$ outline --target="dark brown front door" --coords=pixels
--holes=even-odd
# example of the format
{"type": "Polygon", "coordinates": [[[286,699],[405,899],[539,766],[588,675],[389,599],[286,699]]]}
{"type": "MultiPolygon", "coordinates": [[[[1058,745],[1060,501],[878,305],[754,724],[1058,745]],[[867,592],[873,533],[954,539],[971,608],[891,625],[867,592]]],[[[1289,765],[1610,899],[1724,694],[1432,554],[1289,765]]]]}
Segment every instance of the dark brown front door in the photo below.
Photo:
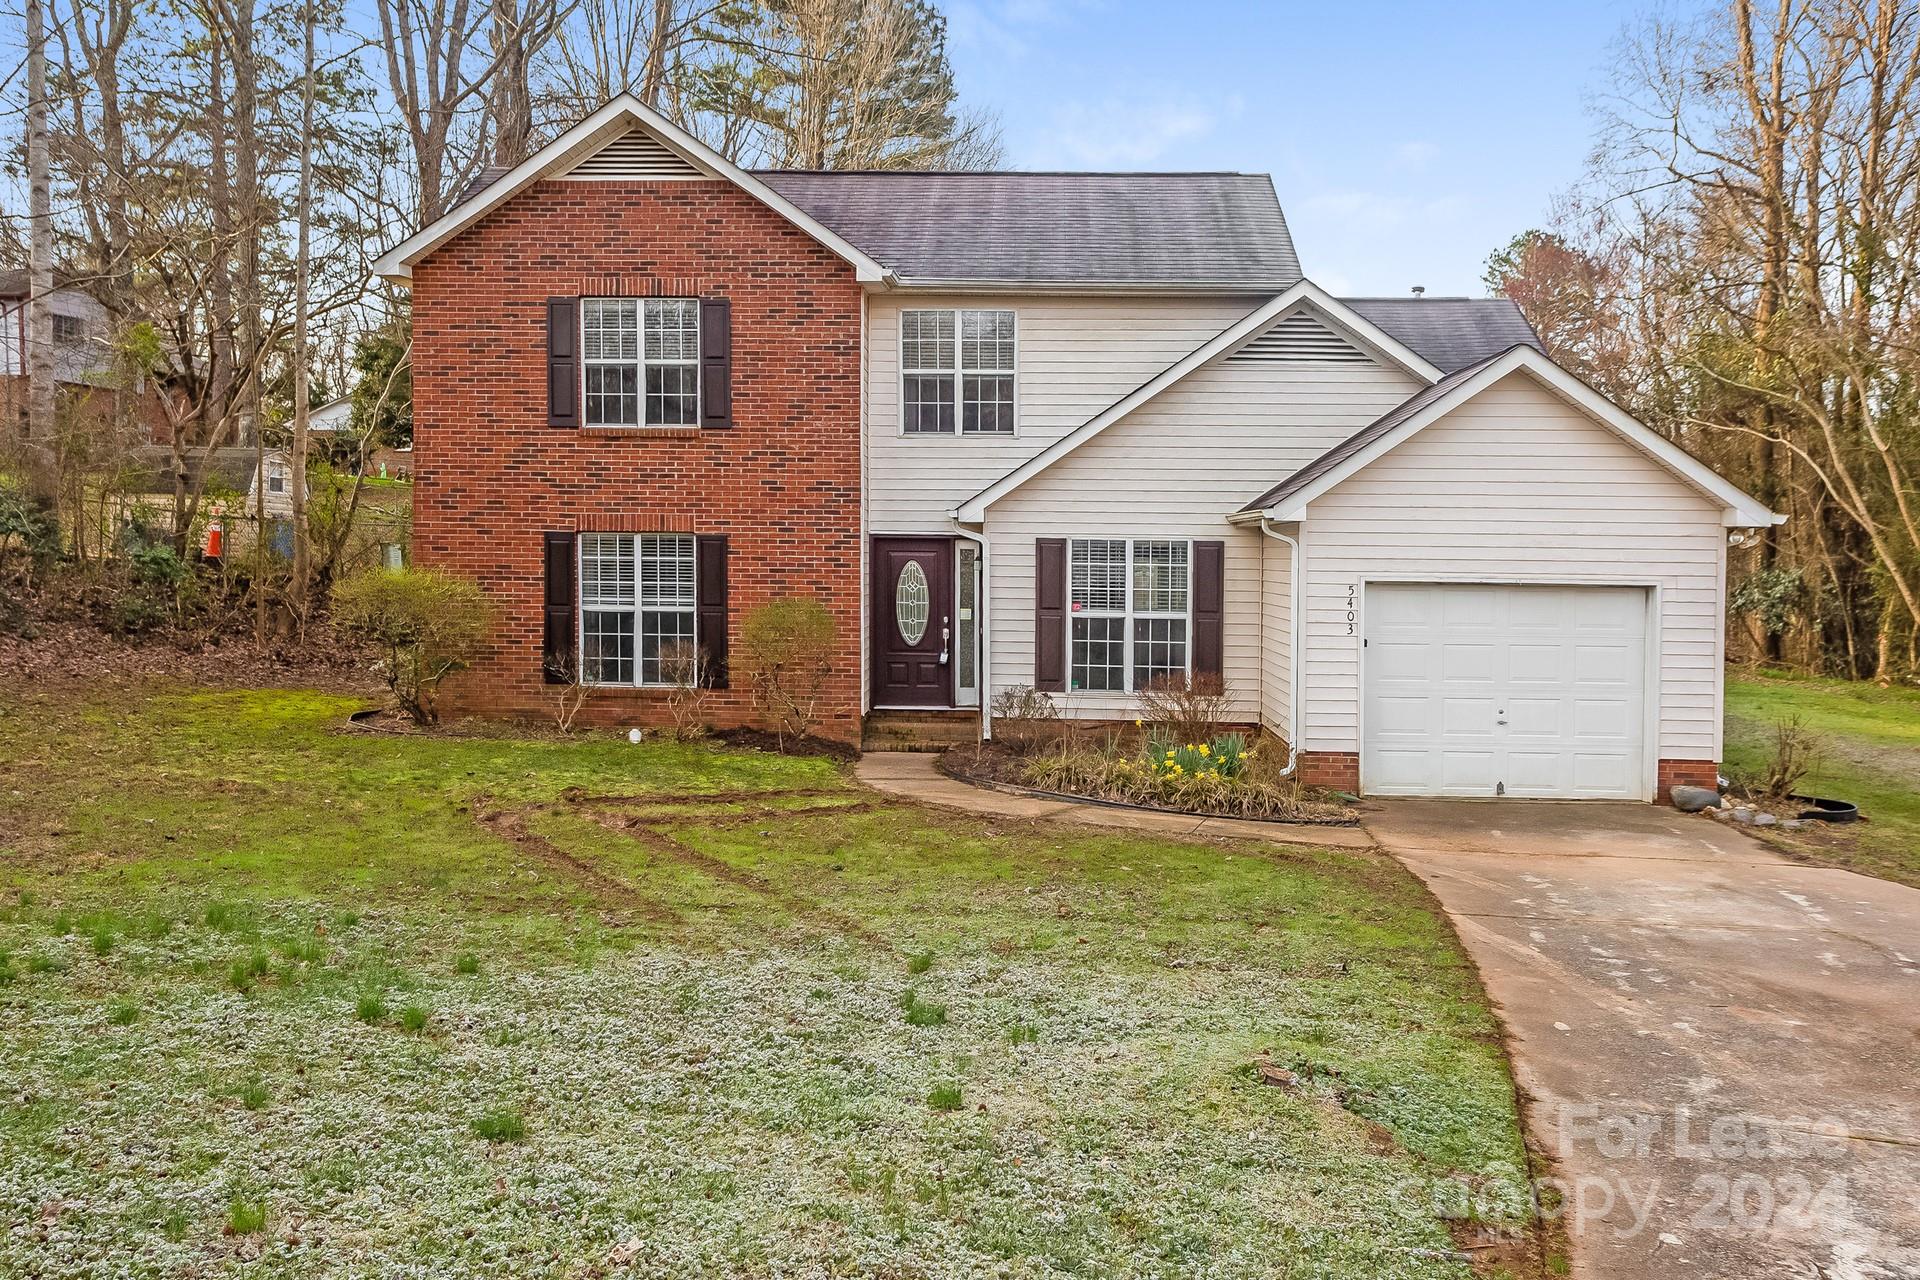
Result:
{"type": "Polygon", "coordinates": [[[948,538],[875,538],[872,567],[873,703],[874,707],[951,706],[952,542],[948,538]]]}

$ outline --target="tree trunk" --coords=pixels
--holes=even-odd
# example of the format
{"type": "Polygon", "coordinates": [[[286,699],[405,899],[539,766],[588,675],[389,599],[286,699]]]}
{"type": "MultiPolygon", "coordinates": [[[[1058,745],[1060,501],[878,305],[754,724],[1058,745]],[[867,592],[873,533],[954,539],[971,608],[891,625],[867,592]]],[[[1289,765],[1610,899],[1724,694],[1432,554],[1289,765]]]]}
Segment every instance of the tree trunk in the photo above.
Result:
{"type": "Polygon", "coordinates": [[[53,250],[45,24],[42,0],[25,0],[28,55],[27,153],[29,182],[29,295],[25,314],[28,370],[27,475],[29,500],[49,513],[57,508],[59,483],[56,456],[56,395],[51,303],[53,250]]]}

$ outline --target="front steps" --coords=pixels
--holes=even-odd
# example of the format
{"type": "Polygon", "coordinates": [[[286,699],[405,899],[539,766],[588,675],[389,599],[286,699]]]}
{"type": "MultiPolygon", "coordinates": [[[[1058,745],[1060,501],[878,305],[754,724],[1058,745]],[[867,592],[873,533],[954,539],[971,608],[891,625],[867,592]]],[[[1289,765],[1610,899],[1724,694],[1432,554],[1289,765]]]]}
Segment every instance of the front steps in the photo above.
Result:
{"type": "Polygon", "coordinates": [[[942,752],[954,747],[975,744],[980,737],[980,712],[976,709],[916,709],[912,710],[877,710],[869,713],[864,720],[862,750],[870,752],[881,751],[942,752]]]}

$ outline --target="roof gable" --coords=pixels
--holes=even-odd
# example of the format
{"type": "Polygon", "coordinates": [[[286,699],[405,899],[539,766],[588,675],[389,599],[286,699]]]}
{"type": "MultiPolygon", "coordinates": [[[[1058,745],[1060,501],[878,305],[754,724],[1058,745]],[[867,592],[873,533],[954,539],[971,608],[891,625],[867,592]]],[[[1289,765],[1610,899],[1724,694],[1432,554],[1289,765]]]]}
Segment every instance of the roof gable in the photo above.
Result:
{"type": "Polygon", "coordinates": [[[385,252],[374,264],[375,274],[400,282],[410,280],[413,265],[536,181],[552,178],[601,176],[590,172],[611,147],[630,164],[643,157],[651,165],[673,167],[674,158],[703,175],[729,182],[767,206],[850,264],[861,282],[891,281],[888,269],[779,194],[634,98],[624,92],[521,163],[462,200],[434,223],[385,252]],[[638,130],[658,146],[636,146],[627,139],[638,130]],[[590,165],[588,175],[575,172],[584,161],[590,165]]]}
{"type": "Polygon", "coordinates": [[[1442,372],[1384,331],[1351,312],[1343,304],[1305,279],[1273,298],[1070,433],[1016,467],[958,507],[953,514],[961,522],[975,523],[983,521],[987,507],[1217,358],[1238,351],[1290,315],[1304,308],[1347,339],[1430,384],[1442,378],[1442,372]]]}
{"type": "Polygon", "coordinates": [[[1614,432],[1700,492],[1724,506],[1723,522],[1730,527],[1765,527],[1785,521],[1673,443],[1659,435],[1532,346],[1522,345],[1458,370],[1423,390],[1308,464],[1248,504],[1234,518],[1237,522],[1258,519],[1286,522],[1302,519],[1313,500],[1516,371],[1525,373],[1591,419],[1614,432]]]}

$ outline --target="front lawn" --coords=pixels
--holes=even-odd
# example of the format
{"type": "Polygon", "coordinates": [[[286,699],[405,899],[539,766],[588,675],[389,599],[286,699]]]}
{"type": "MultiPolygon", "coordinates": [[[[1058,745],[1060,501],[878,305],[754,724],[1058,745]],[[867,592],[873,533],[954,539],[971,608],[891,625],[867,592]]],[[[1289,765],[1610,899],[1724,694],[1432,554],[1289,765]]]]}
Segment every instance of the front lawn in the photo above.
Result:
{"type": "Polygon", "coordinates": [[[1797,717],[1822,740],[1818,763],[1800,787],[1803,792],[1855,801],[1868,822],[1851,826],[1772,835],[1788,848],[1836,865],[1920,887],[1920,691],[1898,688],[1884,689],[1868,683],[1805,679],[1728,677],[1726,761],[1730,772],[1756,768],[1766,756],[1776,722],[1797,717]]]}
{"type": "Polygon", "coordinates": [[[614,738],[369,736],[339,729],[354,699],[308,692],[155,690],[74,696],[17,693],[0,700],[0,1220],[0,1275],[570,1276],[1113,1276],[1466,1277],[1440,1209],[1521,1159],[1516,1114],[1493,1017],[1451,934],[1410,876],[1374,855],[1169,842],[1062,828],[986,824],[881,802],[831,762],[614,738]],[[1299,1089],[1260,1083],[1261,1051],[1302,1077],[1299,1089]]]}

